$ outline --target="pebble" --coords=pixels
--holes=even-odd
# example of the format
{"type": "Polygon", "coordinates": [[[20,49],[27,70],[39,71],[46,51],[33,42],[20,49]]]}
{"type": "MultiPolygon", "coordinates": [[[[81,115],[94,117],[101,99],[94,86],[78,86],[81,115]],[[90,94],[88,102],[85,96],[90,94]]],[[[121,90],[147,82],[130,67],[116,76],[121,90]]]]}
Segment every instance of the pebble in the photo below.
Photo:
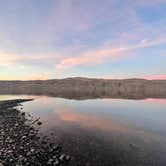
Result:
{"type": "Polygon", "coordinates": [[[0,110],[0,162],[0,166],[59,166],[57,165],[62,166],[67,165],[71,157],[65,154],[61,154],[61,147],[56,145],[48,140],[47,136],[41,138],[39,135],[40,131],[36,129],[36,124],[41,127],[42,123],[33,119],[32,114],[31,116],[15,108],[11,108],[9,109],[5,108],[0,110]]]}

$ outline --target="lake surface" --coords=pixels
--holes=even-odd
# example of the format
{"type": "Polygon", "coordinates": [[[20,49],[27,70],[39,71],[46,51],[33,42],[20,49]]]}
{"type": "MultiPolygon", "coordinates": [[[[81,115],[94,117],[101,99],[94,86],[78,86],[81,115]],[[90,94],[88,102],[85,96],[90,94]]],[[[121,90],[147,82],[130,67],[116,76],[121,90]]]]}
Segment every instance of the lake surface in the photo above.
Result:
{"type": "Polygon", "coordinates": [[[50,139],[58,144],[62,145],[64,152],[72,156],[72,159],[69,165],[74,166],[142,166],[161,166],[166,166],[166,156],[165,158],[166,150],[166,99],[153,99],[137,100],[115,99],[100,99],[78,100],[73,100],[42,96],[27,96],[1,95],[0,100],[22,98],[34,98],[35,100],[23,104],[23,111],[32,113],[36,118],[40,117],[43,124],[41,130],[42,133],[48,135],[50,139]]]}

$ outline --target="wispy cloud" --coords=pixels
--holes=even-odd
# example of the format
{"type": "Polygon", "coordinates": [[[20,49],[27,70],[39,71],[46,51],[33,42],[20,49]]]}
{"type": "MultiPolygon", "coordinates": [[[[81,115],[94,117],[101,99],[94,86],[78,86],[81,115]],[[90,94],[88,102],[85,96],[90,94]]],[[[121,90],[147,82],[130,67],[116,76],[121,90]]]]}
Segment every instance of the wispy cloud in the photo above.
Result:
{"type": "MultiPolygon", "coordinates": [[[[54,77],[59,71],[59,77],[69,76],[73,76],[73,70],[77,69],[75,75],[85,74],[95,76],[100,72],[97,71],[103,72],[103,75],[114,74],[110,72],[119,70],[122,71],[125,66],[123,61],[119,61],[119,68],[115,65],[109,66],[110,64],[105,62],[112,62],[133,55],[137,55],[132,60],[136,63],[126,68],[130,68],[137,76],[143,67],[145,72],[156,70],[156,66],[159,64],[158,68],[161,68],[160,61],[163,65],[165,59],[164,54],[164,47],[155,47],[153,54],[159,55],[157,56],[153,58],[152,63],[156,65],[155,67],[149,64],[144,63],[141,67],[137,64],[148,54],[153,52],[149,49],[143,49],[149,47],[151,47],[165,43],[165,8],[166,0],[152,0],[151,2],[147,0],[126,0],[122,1],[118,0],[106,0],[104,2],[100,0],[87,1],[70,0],[68,1],[64,0],[44,1],[37,3],[34,1],[29,2],[18,0],[14,0],[10,3],[2,2],[0,6],[0,68],[3,64],[3,69],[0,73],[5,75],[7,70],[13,71],[22,68],[28,78],[42,78],[44,77],[37,72],[49,71],[54,77]],[[92,66],[91,71],[87,71],[86,65],[92,66]],[[98,69],[92,67],[96,64],[101,64],[98,69]],[[139,57],[139,50],[142,50],[142,56],[139,57]],[[70,68],[72,70],[60,70],[60,69],[70,68]],[[159,56],[161,57],[158,64],[154,63],[159,60],[159,56]],[[109,68],[109,71],[105,71],[105,68],[109,68]],[[77,68],[72,68],[72,67],[82,66],[77,68]],[[55,64],[57,70],[55,70],[55,64]]],[[[123,76],[128,75],[129,71],[124,71],[123,76]]],[[[166,67],[162,67],[161,73],[164,73],[166,67]]],[[[23,73],[20,77],[22,79],[24,75],[23,73]]],[[[15,76],[19,75],[16,71],[15,76]]]]}
{"type": "Polygon", "coordinates": [[[12,55],[5,53],[0,53],[0,65],[5,65],[10,64],[17,59],[17,56],[16,55],[12,55]]]}
{"type": "Polygon", "coordinates": [[[104,63],[102,62],[111,61],[116,59],[123,58],[128,53],[135,50],[140,49],[146,48],[148,47],[152,47],[161,44],[166,43],[166,39],[164,38],[162,39],[156,39],[151,41],[145,40],[143,40],[137,44],[128,46],[113,48],[105,48],[97,50],[90,51],[86,52],[79,56],[75,57],[66,58],[62,59],[58,65],[56,67],[59,69],[67,68],[72,67],[78,65],[86,65],[104,63]]]}
{"type": "Polygon", "coordinates": [[[56,61],[62,58],[64,58],[64,56],[62,54],[58,53],[47,54],[43,55],[39,54],[24,55],[12,54],[0,52],[0,65],[18,64],[20,64],[24,65],[25,63],[31,65],[32,62],[36,62],[40,63],[45,62],[51,62],[56,61]]]}

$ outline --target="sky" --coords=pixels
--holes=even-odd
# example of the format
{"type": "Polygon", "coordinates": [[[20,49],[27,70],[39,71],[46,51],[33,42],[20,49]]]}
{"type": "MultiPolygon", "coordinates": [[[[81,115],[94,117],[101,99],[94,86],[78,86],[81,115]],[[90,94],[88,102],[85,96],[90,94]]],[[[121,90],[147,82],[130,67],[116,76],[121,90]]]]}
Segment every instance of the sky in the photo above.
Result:
{"type": "Polygon", "coordinates": [[[111,79],[132,78],[161,79],[166,79],[166,0],[76,0],[0,0],[0,80],[22,80],[49,79],[71,77],[109,78],[111,79]]]}

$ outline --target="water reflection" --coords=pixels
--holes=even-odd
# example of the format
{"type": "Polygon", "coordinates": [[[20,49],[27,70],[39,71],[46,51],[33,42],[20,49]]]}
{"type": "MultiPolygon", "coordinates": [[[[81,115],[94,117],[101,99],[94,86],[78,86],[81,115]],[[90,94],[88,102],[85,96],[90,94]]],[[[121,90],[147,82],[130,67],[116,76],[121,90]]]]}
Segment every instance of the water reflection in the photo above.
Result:
{"type": "MultiPolygon", "coordinates": [[[[81,101],[47,97],[41,96],[30,96],[30,98],[35,98],[34,102],[26,103],[24,105],[24,111],[29,111],[35,115],[41,117],[41,119],[44,123],[42,131],[45,132],[55,133],[56,137],[51,137],[61,144],[62,144],[66,152],[73,156],[73,159],[71,163],[72,166],[98,165],[102,166],[121,165],[133,166],[134,165],[166,165],[166,160],[164,155],[166,152],[166,123],[165,119],[166,115],[166,99],[127,100],[117,99],[105,99],[85,100],[81,101]]],[[[11,98],[16,96],[2,96],[0,98],[11,98]]],[[[19,98],[29,98],[29,96],[17,96],[19,98]]]]}
{"type": "Polygon", "coordinates": [[[160,104],[166,104],[166,99],[161,99],[157,98],[159,99],[152,98],[148,98],[150,99],[145,99],[144,101],[149,103],[160,104]]]}
{"type": "Polygon", "coordinates": [[[75,112],[71,110],[55,110],[56,115],[61,121],[70,122],[81,125],[82,126],[87,128],[91,128],[103,130],[108,132],[113,131],[121,132],[125,132],[127,131],[127,127],[123,124],[120,122],[115,121],[109,117],[110,118],[102,117],[101,119],[101,116],[88,113],[84,112],[86,113],[75,112]]]}

